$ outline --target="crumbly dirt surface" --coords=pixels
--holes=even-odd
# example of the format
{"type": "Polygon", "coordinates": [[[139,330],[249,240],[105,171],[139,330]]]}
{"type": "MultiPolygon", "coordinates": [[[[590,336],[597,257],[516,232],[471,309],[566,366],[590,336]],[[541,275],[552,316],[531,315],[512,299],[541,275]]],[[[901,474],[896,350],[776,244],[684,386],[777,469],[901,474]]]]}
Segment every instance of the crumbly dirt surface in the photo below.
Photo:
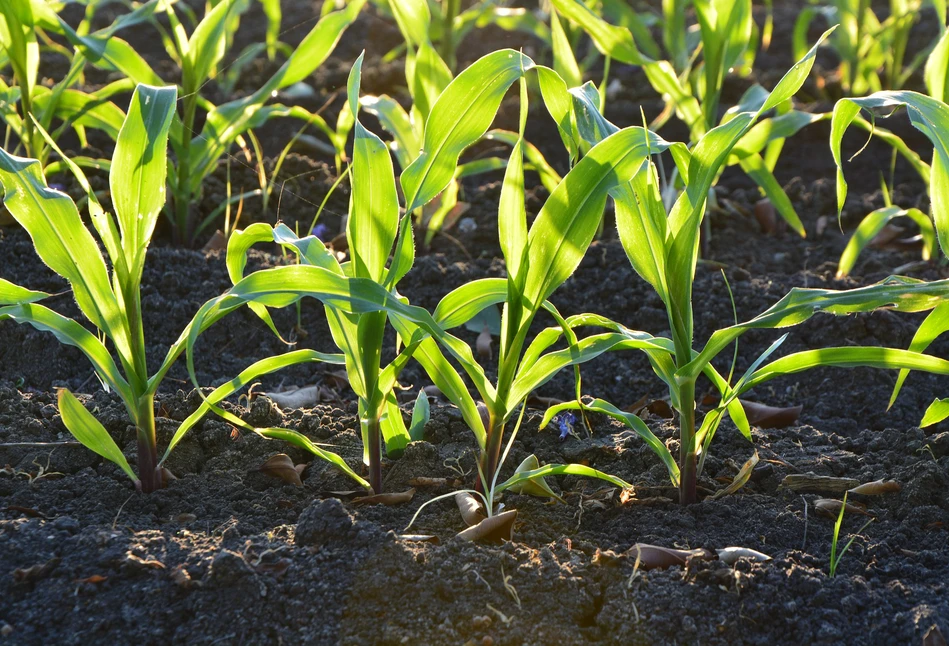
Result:
{"type": "MultiPolygon", "coordinates": [[[[754,428],[751,443],[726,420],[715,438],[700,485],[706,494],[725,487],[756,451],[761,461],[738,493],[684,507],[677,505],[664,466],[632,431],[604,417],[591,416],[591,429],[562,439],[555,428],[539,429],[544,405],[531,404],[501,476],[507,476],[530,453],[544,463],[582,463],[632,482],[636,496],[625,502],[604,482],[568,476],[547,479],[564,503],[510,493],[502,503],[519,511],[512,542],[473,545],[454,536],[465,527],[451,498],[429,504],[406,530],[421,504],[474,481],[476,443],[455,407],[435,401],[424,439],[384,464],[385,490],[403,492],[418,478],[445,479],[441,484],[419,486],[411,502],[395,506],[359,506],[347,477],[301,450],[236,430],[220,418],[208,417],[188,434],[166,463],[177,479],[153,495],[139,494],[119,469],[72,442],[56,408],[56,388],[69,387],[110,431],[134,465],[135,435],[119,398],[103,391],[83,356],[42,331],[0,321],[0,629],[0,643],[261,644],[918,644],[933,625],[949,636],[949,426],[917,427],[923,409],[948,389],[946,379],[912,373],[894,407],[885,410],[896,374],[865,369],[814,371],[774,380],[749,393],[748,399],[778,407],[802,406],[800,417],[782,428],[754,428]],[[840,545],[856,536],[833,579],[828,574],[834,519],[818,512],[819,493],[795,493],[781,483],[788,474],[807,474],[899,482],[900,491],[876,497],[855,496],[868,515],[846,514],[840,545]],[[643,571],[630,549],[636,542],[687,549],[747,547],[771,556],[766,562],[690,561],[686,567],[643,571]],[[306,467],[299,487],[259,471],[265,460],[282,451],[306,467]]],[[[811,126],[787,143],[776,172],[805,224],[807,239],[786,230],[766,234],[753,214],[758,191],[742,173],[730,170],[722,177],[694,287],[696,347],[734,319],[727,278],[739,320],[753,317],[795,287],[847,288],[876,282],[920,257],[912,244],[867,249],[848,279],[835,279],[838,258],[860,217],[883,204],[878,173],[890,169],[890,151],[874,142],[847,166],[850,195],[838,230],[828,123],[811,126]]],[[[222,253],[175,248],[160,228],[146,263],[142,292],[149,366],[154,370],[200,306],[230,286],[222,253]]],[[[505,276],[495,226],[500,175],[465,179],[468,225],[436,238],[399,287],[412,302],[432,309],[447,291],[475,278],[505,276]]],[[[576,274],[551,298],[564,315],[593,311],[650,334],[669,334],[661,301],[631,269],[607,214],[604,236],[593,244],[576,274]]],[[[321,384],[325,401],[306,409],[284,410],[265,397],[227,401],[226,408],[256,426],[287,426],[331,447],[359,470],[361,455],[354,395],[329,366],[315,363],[262,377],[259,392],[321,384]]],[[[401,64],[380,61],[401,39],[390,23],[370,10],[351,28],[329,62],[309,80],[316,92],[305,107],[328,105],[327,120],[333,124],[351,61],[368,47],[363,90],[403,97],[401,64]]],[[[195,352],[200,385],[218,386],[255,361],[288,349],[255,316],[238,310],[204,333],[195,352]]],[[[280,200],[246,206],[241,222],[282,220],[305,229],[336,178],[335,161],[314,150],[295,149],[282,167],[280,200]]],[[[790,331],[780,353],[847,344],[907,347],[921,317],[883,311],[841,318],[819,315],[790,331]]],[[[668,397],[643,356],[629,352],[601,357],[583,368],[583,391],[624,408],[668,397]]],[[[67,286],[37,259],[25,232],[0,228],[0,277],[57,294],[67,286]]],[[[177,362],[155,398],[160,448],[200,402],[182,360],[177,362]]],[[[622,86],[606,114],[621,126],[656,116],[662,105],[639,73],[613,66],[622,86]]],[[[278,328],[302,347],[333,350],[321,305],[307,300],[300,309],[273,313],[278,328]]],[[[532,110],[527,136],[562,173],[567,159],[539,100],[532,110]]],[[[770,51],[758,57],[755,80],[770,85],[791,63],[789,29],[777,28],[770,51]]],[[[539,57],[546,56],[538,42],[490,29],[461,50],[466,62],[500,46],[522,47],[539,57]]],[[[926,207],[925,187],[900,160],[893,175],[895,204],[926,207]]],[[[802,92],[814,112],[833,106],[832,59],[821,55],[824,90],[810,80],[802,92]]],[[[744,371],[780,334],[753,331],[740,339],[736,372],[744,371]]],[[[676,425],[656,406],[643,419],[674,453],[679,445],[676,425]]],[[[277,155],[299,126],[274,122],[259,133],[267,155],[277,155]]],[[[207,215],[226,195],[224,166],[208,182],[197,211],[207,215]]],[[[337,232],[349,201],[345,187],[329,199],[321,221],[337,232]]],[[[926,159],[929,147],[901,115],[884,121],[926,159]]],[[[428,380],[416,364],[402,372],[406,408],[428,380]]],[[[536,393],[553,399],[573,396],[573,377],[564,372],[536,393]]],[[[275,69],[263,61],[250,67],[234,92],[250,92],[275,69]]],[[[284,2],[285,28],[315,16],[313,2],[284,2]]],[[[286,262],[272,247],[252,252],[248,272],[286,262]]],[[[529,175],[528,212],[536,215],[547,192],[529,175]]],[[[906,271],[921,279],[946,278],[945,267],[923,263],[906,271]]],[[[776,3],[776,25],[790,25],[802,3],[776,3]]],[[[234,188],[255,182],[254,170],[232,160],[234,188]]],[[[509,96],[498,119],[500,127],[516,127],[517,100],[509,96]]],[[[158,46],[144,54],[172,81],[174,70],[158,46]]],[[[259,14],[244,19],[240,38],[262,38],[259,14]]],[[[79,316],[68,292],[49,301],[58,312],[79,316]]],[[[736,101],[749,81],[728,84],[722,105],[736,101]]],[[[845,138],[845,157],[864,145],[862,133],[845,138]]],[[[661,133],[670,140],[686,136],[672,123],[661,133]]],[[[284,35],[292,45],[306,33],[302,27],[284,35]]],[[[930,352],[947,357],[949,345],[937,341],[930,352]]],[[[94,188],[107,189],[107,178],[92,174],[94,188]]],[[[63,187],[79,198],[78,187],[61,177],[63,187]]],[[[477,333],[461,330],[459,336],[473,345],[477,333]]],[[[716,365],[728,371],[731,351],[716,365]]]]}

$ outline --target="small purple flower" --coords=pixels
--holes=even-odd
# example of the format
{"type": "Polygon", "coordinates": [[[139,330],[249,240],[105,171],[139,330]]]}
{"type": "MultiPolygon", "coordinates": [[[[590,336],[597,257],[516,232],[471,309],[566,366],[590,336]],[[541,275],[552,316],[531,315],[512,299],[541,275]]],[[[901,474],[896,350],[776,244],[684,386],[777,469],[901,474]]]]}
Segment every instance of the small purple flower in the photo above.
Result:
{"type": "Polygon", "coordinates": [[[560,440],[562,441],[566,439],[568,435],[574,434],[574,425],[576,422],[576,418],[574,414],[568,411],[557,416],[558,423],[558,427],[560,431],[560,440]]]}
{"type": "Polygon", "coordinates": [[[311,231],[311,235],[315,236],[322,241],[325,242],[331,237],[329,231],[328,227],[323,223],[318,223],[311,231]]]}

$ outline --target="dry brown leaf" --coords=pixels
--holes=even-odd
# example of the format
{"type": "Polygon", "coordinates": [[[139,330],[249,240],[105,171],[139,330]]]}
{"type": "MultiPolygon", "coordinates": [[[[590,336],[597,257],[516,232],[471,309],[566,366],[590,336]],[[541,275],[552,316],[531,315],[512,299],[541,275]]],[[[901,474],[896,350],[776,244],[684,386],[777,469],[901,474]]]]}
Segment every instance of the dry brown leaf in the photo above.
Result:
{"type": "Polygon", "coordinates": [[[716,492],[707,499],[714,500],[727,495],[733,494],[744,486],[748,481],[754,468],[759,463],[759,457],[756,450],[754,455],[745,462],[730,484],[726,487],[716,492]]]}
{"type": "MultiPolygon", "coordinates": [[[[835,499],[819,499],[814,502],[815,510],[820,514],[826,517],[835,518],[839,516],[843,502],[835,499]]],[[[866,506],[855,502],[847,502],[845,510],[845,514],[854,514],[866,516],[871,516],[866,510],[866,506]]]]}
{"type": "Polygon", "coordinates": [[[281,479],[290,484],[297,486],[302,487],[302,482],[300,475],[292,461],[288,455],[281,453],[270,458],[257,470],[266,475],[281,479]]]}
{"type": "Polygon", "coordinates": [[[42,564],[38,564],[25,568],[18,568],[14,570],[13,575],[15,581],[19,583],[36,581],[46,577],[56,568],[60,561],[60,557],[55,557],[42,564]]]}
{"type": "Polygon", "coordinates": [[[627,558],[638,562],[638,567],[645,570],[658,569],[663,569],[674,566],[685,566],[690,559],[709,560],[715,559],[715,554],[705,548],[699,548],[691,550],[683,550],[663,547],[646,544],[637,543],[626,552],[627,558]]]}
{"type": "Polygon", "coordinates": [[[445,487],[455,483],[457,481],[441,477],[430,477],[420,476],[418,477],[411,478],[407,481],[410,486],[417,487],[430,488],[445,487]]]}
{"type": "Polygon", "coordinates": [[[133,570],[142,570],[159,569],[161,570],[167,568],[164,564],[156,559],[150,558],[142,558],[131,552],[127,552],[122,562],[124,565],[133,570]]]}
{"type": "Polygon", "coordinates": [[[602,550],[598,547],[591,561],[593,565],[601,566],[614,567],[620,563],[627,556],[623,554],[619,554],[612,550],[602,550]]]}
{"type": "Polygon", "coordinates": [[[482,361],[490,361],[492,358],[492,336],[489,328],[487,324],[485,324],[476,341],[476,349],[479,357],[482,361]]]}
{"type": "Polygon", "coordinates": [[[754,206],[754,214],[762,230],[766,234],[772,234],[777,232],[779,223],[775,209],[769,199],[765,198],[758,201],[754,206]]]}
{"type": "Polygon", "coordinates": [[[749,423],[763,429],[784,428],[796,422],[802,410],[802,406],[786,407],[775,407],[752,401],[740,400],[744,409],[749,423]]]}
{"type": "Polygon", "coordinates": [[[499,543],[512,540],[513,528],[517,515],[517,510],[510,510],[500,514],[487,518],[457,534],[463,540],[476,542],[499,543]]]}
{"type": "Polygon", "coordinates": [[[830,476],[822,476],[811,473],[804,474],[790,474],[786,476],[781,485],[798,493],[824,493],[841,495],[848,490],[860,485],[860,481],[850,478],[842,478],[830,476]]]}
{"type": "Polygon", "coordinates": [[[196,585],[196,582],[191,577],[184,565],[177,565],[171,573],[170,577],[175,584],[181,588],[188,589],[196,585]]]}
{"type": "Polygon", "coordinates": [[[893,493],[901,491],[901,484],[892,480],[885,480],[881,479],[879,480],[862,484],[849,490],[850,493],[866,495],[883,495],[889,493],[893,493]]]}
{"type": "Polygon", "coordinates": [[[351,501],[353,505],[369,505],[380,504],[388,506],[392,506],[406,503],[412,500],[416,491],[414,487],[403,492],[393,493],[385,493],[377,494],[355,498],[351,501]]]}
{"type": "Polygon", "coordinates": [[[741,558],[747,558],[751,560],[761,562],[771,560],[771,557],[765,554],[749,548],[739,547],[728,547],[715,550],[720,560],[729,565],[733,565],[741,558]]]}
{"type": "Polygon", "coordinates": [[[947,646],[947,643],[940,630],[937,624],[933,624],[925,634],[922,641],[922,646],[947,646]]]}
{"type": "Polygon", "coordinates": [[[221,230],[216,230],[215,232],[202,249],[203,252],[221,251],[227,248],[227,240],[224,234],[221,230]]]}
{"type": "Polygon", "coordinates": [[[564,400],[552,397],[541,396],[533,394],[527,398],[527,405],[530,407],[544,408],[544,409],[564,403],[564,400]]]}
{"type": "Polygon", "coordinates": [[[85,578],[77,579],[76,583],[82,584],[86,583],[91,584],[96,584],[101,583],[107,580],[107,576],[96,574],[85,578]]]}
{"type": "Polygon", "coordinates": [[[464,521],[469,527],[474,526],[485,520],[486,517],[482,510],[482,503],[474,496],[468,492],[458,492],[455,496],[455,500],[464,521]]]}
{"type": "Polygon", "coordinates": [[[286,409],[311,408],[321,401],[321,387],[315,385],[298,388],[293,388],[280,392],[263,392],[258,393],[267,397],[281,408],[286,409]]]}

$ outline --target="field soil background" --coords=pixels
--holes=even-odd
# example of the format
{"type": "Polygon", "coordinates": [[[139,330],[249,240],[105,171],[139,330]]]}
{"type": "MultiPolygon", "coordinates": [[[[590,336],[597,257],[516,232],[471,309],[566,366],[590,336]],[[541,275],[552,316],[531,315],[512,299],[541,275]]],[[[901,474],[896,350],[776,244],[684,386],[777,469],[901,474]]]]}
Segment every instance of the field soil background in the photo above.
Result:
{"type": "MultiPolygon", "coordinates": [[[[756,450],[761,460],[746,485],[735,494],[680,507],[661,462],[633,432],[606,418],[591,416],[592,437],[578,425],[576,436],[539,428],[544,405],[533,399],[502,476],[532,452],[543,462],[583,462],[636,485],[630,501],[604,483],[567,476],[548,479],[565,503],[507,494],[503,504],[519,511],[513,542],[478,545],[454,538],[464,525],[451,498],[428,506],[407,533],[405,528],[421,503],[475,479],[476,443],[454,406],[434,401],[424,439],[384,465],[386,491],[405,491],[415,477],[445,478],[447,485],[418,488],[410,503],[394,506],[354,506],[346,477],[300,450],[239,431],[212,415],[191,432],[167,462],[176,479],[158,493],[142,496],[116,467],[72,442],[56,409],[56,388],[69,387],[92,410],[132,458],[136,435],[118,398],[103,391],[85,357],[33,328],[2,321],[0,356],[0,644],[454,644],[920,644],[933,626],[949,636],[949,432],[944,424],[921,430],[917,422],[933,398],[947,396],[947,380],[913,373],[892,410],[886,411],[895,372],[824,369],[776,380],[749,393],[748,399],[775,407],[801,407],[800,417],[778,429],[755,426],[751,444],[727,421],[718,432],[700,486],[706,494],[724,487],[756,450]],[[834,520],[816,513],[817,493],[796,493],[781,484],[787,475],[805,473],[901,483],[900,492],[862,499],[870,516],[846,515],[841,543],[860,530],[834,579],[827,576],[834,520]],[[683,548],[745,546],[772,556],[767,562],[692,561],[688,566],[642,572],[629,550],[636,542],[683,548]],[[300,488],[259,472],[265,460],[282,451],[306,467],[300,488]],[[438,543],[406,539],[405,533],[434,535],[438,543]]],[[[754,214],[758,189],[740,173],[728,171],[719,183],[696,279],[696,346],[735,319],[726,276],[739,320],[753,317],[795,287],[849,288],[877,281],[919,258],[919,247],[900,242],[866,250],[849,278],[836,280],[837,261],[853,228],[866,213],[883,205],[879,174],[890,167],[890,150],[874,141],[846,167],[851,193],[838,228],[828,123],[809,127],[787,142],[776,172],[807,227],[807,239],[783,228],[766,232],[754,214]]],[[[412,303],[431,308],[451,289],[473,279],[504,274],[495,221],[501,174],[465,179],[466,222],[423,249],[399,289],[412,303]]],[[[157,366],[201,304],[230,287],[222,252],[174,248],[162,228],[148,254],[142,292],[149,366],[157,366]]],[[[668,333],[662,302],[630,267],[607,212],[607,225],[576,273],[551,299],[564,315],[594,311],[648,333],[668,333]]],[[[324,399],[314,407],[285,411],[264,396],[225,405],[255,426],[287,426],[332,446],[358,468],[361,458],[355,397],[334,366],[296,367],[262,378],[258,392],[321,384],[324,399]]],[[[363,92],[404,96],[402,63],[380,59],[401,41],[396,28],[369,8],[345,35],[332,58],[308,82],[316,92],[305,104],[335,120],[351,63],[365,47],[363,92]]],[[[197,344],[196,367],[201,386],[219,386],[255,360],[287,350],[250,311],[238,311],[211,328],[197,344]]],[[[921,317],[881,311],[841,318],[821,314],[791,331],[781,353],[835,345],[908,346],[921,317]]],[[[306,227],[337,175],[332,157],[298,146],[281,171],[279,211],[247,202],[241,225],[258,220],[306,227]]],[[[583,391],[623,407],[653,403],[666,395],[644,356],[618,352],[582,366],[583,391]]],[[[67,285],[41,263],[22,229],[0,229],[0,276],[31,288],[61,293],[67,285]]],[[[663,105],[639,71],[613,66],[620,84],[606,115],[621,126],[656,116],[663,105]]],[[[156,397],[160,451],[199,402],[182,359],[156,397]]],[[[791,64],[789,27],[802,3],[775,2],[775,39],[756,61],[755,80],[770,87],[791,64]]],[[[460,49],[464,64],[503,46],[546,57],[539,42],[491,28],[474,33],[460,49]]],[[[568,164],[555,128],[538,100],[532,108],[527,136],[561,173],[568,164]]],[[[835,60],[824,53],[798,98],[808,110],[832,108],[835,60]]],[[[321,304],[305,300],[299,313],[298,346],[334,350],[321,304]]],[[[299,42],[319,9],[314,1],[284,1],[284,41],[299,42]]],[[[926,186],[902,162],[896,163],[894,203],[927,207],[926,186]]],[[[740,374],[779,334],[753,331],[740,339],[736,371],[740,374]]],[[[677,428],[658,403],[643,414],[649,426],[677,455],[677,428]]],[[[271,123],[259,132],[267,154],[276,155],[300,125],[289,121],[271,123]]],[[[926,159],[932,150],[901,114],[884,122],[926,159]]],[[[125,33],[162,74],[172,69],[150,30],[147,38],[125,33]]],[[[206,186],[197,211],[208,214],[222,199],[226,175],[223,165],[206,186]]],[[[331,198],[321,222],[337,232],[349,203],[345,186],[331,198]]],[[[429,380],[415,363],[402,374],[406,409],[429,380]]],[[[548,398],[572,397],[573,376],[567,370],[535,394],[548,398]]],[[[256,4],[242,21],[238,42],[263,38],[263,21],[256,4]]],[[[235,92],[251,91],[276,68],[265,60],[249,68],[235,92]]],[[[249,271],[288,262],[276,248],[253,251],[249,271]]],[[[547,195],[542,185],[528,174],[528,213],[536,214],[547,195]]],[[[231,181],[252,187],[256,171],[235,155],[231,181]]],[[[906,273],[926,280],[948,277],[939,264],[915,264],[906,273]]],[[[499,126],[516,126],[518,102],[513,92],[502,105],[499,126]]],[[[721,105],[734,104],[751,80],[729,80],[721,105]]],[[[279,329],[289,334],[298,322],[293,309],[274,313],[279,329]]],[[[50,301],[63,314],[79,315],[69,292],[50,301]]],[[[863,146],[865,133],[845,137],[845,157],[863,146]]],[[[683,141],[686,130],[672,122],[662,136],[683,141]]],[[[53,179],[78,199],[82,191],[68,177],[53,179]]],[[[927,38],[936,20],[927,14],[917,29],[927,38]]],[[[938,341],[930,352],[946,357],[949,345],[938,341]]],[[[109,78],[89,74],[90,87],[109,78]]],[[[459,333],[474,345],[476,332],[459,333]]]]}

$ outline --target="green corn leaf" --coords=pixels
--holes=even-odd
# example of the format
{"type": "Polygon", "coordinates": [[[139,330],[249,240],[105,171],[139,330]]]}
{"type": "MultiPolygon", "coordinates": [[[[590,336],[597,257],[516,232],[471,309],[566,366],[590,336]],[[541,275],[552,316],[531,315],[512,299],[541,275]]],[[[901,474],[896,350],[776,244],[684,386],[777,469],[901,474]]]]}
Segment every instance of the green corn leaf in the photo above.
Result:
{"type": "Polygon", "coordinates": [[[350,213],[347,223],[347,236],[355,277],[368,278],[381,283],[386,269],[385,265],[394,241],[399,219],[399,208],[392,163],[387,148],[380,138],[363,127],[358,118],[359,92],[363,54],[360,54],[351,71],[348,84],[349,105],[356,119],[353,159],[350,182],[352,187],[350,213]]]}
{"type": "Polygon", "coordinates": [[[782,328],[802,323],[818,312],[842,315],[884,308],[907,312],[925,311],[940,305],[943,299],[949,297],[949,281],[945,280],[927,283],[899,277],[891,277],[874,285],[850,290],[833,290],[794,288],[783,298],[763,313],[746,322],[719,330],[713,333],[705,347],[693,360],[678,371],[677,379],[694,379],[702,371],[703,367],[746,330],[782,328]]]}
{"type": "Polygon", "coordinates": [[[512,411],[514,406],[525,399],[531,392],[545,383],[564,368],[589,361],[606,352],[623,349],[644,349],[665,351],[665,347],[652,339],[632,339],[627,335],[616,333],[603,333],[589,336],[579,340],[576,344],[565,349],[551,352],[541,356],[531,364],[524,363],[524,368],[517,374],[506,400],[506,410],[512,411]]]}
{"type": "Polygon", "coordinates": [[[413,441],[420,441],[424,439],[424,431],[430,419],[430,406],[428,398],[424,390],[420,390],[414,406],[411,420],[409,428],[409,435],[413,441]]]}
{"type": "Polygon", "coordinates": [[[385,95],[380,96],[364,96],[360,98],[360,107],[366,112],[376,117],[385,131],[392,135],[394,139],[390,146],[401,168],[406,169],[418,155],[420,151],[421,144],[419,135],[409,115],[397,101],[385,95]]]}
{"type": "Polygon", "coordinates": [[[137,284],[143,267],[146,250],[159,215],[166,202],[165,188],[168,132],[175,112],[177,89],[173,86],[162,88],[139,85],[134,92],[126,119],[118,136],[111,166],[110,183],[112,199],[122,237],[122,243],[132,282],[137,284]]]}
{"type": "Polygon", "coordinates": [[[623,489],[631,489],[632,485],[617,477],[610,475],[587,466],[576,464],[561,465],[557,464],[550,464],[539,468],[516,474],[496,487],[495,494],[499,493],[525,482],[532,481],[548,476],[563,475],[573,475],[603,480],[623,489]]]}
{"type": "Polygon", "coordinates": [[[666,467],[673,485],[678,487],[679,477],[679,468],[675,459],[665,445],[638,416],[623,411],[603,399],[596,399],[589,403],[567,402],[548,408],[540,425],[542,429],[547,427],[556,415],[565,410],[577,410],[582,407],[584,411],[603,414],[623,423],[636,432],[662,461],[666,467]]]}
{"type": "Polygon", "coordinates": [[[854,99],[842,99],[835,105],[831,129],[831,148],[837,168],[837,186],[838,212],[842,211],[846,198],[848,188],[844,175],[840,149],[844,132],[853,121],[861,109],[884,109],[892,111],[899,107],[905,107],[913,126],[927,137],[934,146],[932,169],[930,180],[931,213],[934,220],[939,242],[944,253],[949,253],[949,106],[936,99],[910,91],[878,92],[867,97],[854,99]]]}
{"type": "MultiPolygon", "coordinates": [[[[508,490],[523,495],[529,495],[537,497],[542,497],[554,499],[562,503],[566,502],[552,490],[546,482],[543,477],[535,477],[535,478],[524,480],[510,486],[508,490]]],[[[523,473],[534,471],[540,468],[540,464],[536,455],[531,454],[521,462],[521,464],[515,469],[514,478],[523,473]]]]}
{"type": "Polygon", "coordinates": [[[593,147],[567,175],[548,199],[535,220],[529,232],[526,265],[519,275],[524,284],[522,291],[528,311],[535,311],[575,270],[597,230],[608,194],[635,176],[643,166],[650,154],[663,150],[668,144],[639,127],[630,127],[615,133],[593,147]]]}
{"type": "Polygon", "coordinates": [[[551,41],[553,53],[554,69],[566,83],[570,87],[577,87],[583,84],[582,75],[571,45],[564,30],[556,10],[552,8],[550,12],[551,22],[551,41]]]}
{"type": "MultiPolygon", "coordinates": [[[[104,98],[73,89],[67,88],[55,97],[55,109],[53,113],[55,117],[69,123],[74,127],[85,127],[99,129],[112,139],[116,139],[125,119],[125,114],[118,106],[104,98]]],[[[49,107],[54,97],[53,93],[44,88],[37,88],[34,98],[34,106],[37,113],[45,112],[49,107]]]]}
{"type": "Polygon", "coordinates": [[[66,389],[60,389],[58,395],[58,404],[63,423],[73,436],[84,446],[104,458],[118,465],[129,478],[136,482],[137,478],[120,449],[99,421],[66,389]]]}
{"type": "MultiPolygon", "coordinates": [[[[923,352],[940,336],[949,330],[949,302],[943,302],[935,307],[927,316],[915,333],[908,350],[915,352],[923,352]]],[[[892,407],[909,373],[909,370],[901,370],[889,402],[888,408],[892,407]]]]}
{"type": "Polygon", "coordinates": [[[182,68],[184,76],[183,83],[186,93],[197,92],[210,76],[224,55],[227,37],[227,24],[233,8],[234,12],[240,12],[238,0],[222,0],[208,12],[198,24],[187,44],[187,48],[183,53],[182,68]]]}
{"type": "Polygon", "coordinates": [[[924,78],[927,90],[931,97],[945,103],[949,100],[949,30],[945,30],[927,60],[924,71],[924,78]]]}
{"type": "Polygon", "coordinates": [[[322,449],[303,434],[293,430],[278,428],[268,428],[264,429],[252,429],[263,438],[280,440],[294,445],[305,450],[337,467],[347,475],[366,489],[371,491],[371,485],[354,471],[338,454],[322,449]]]}
{"type": "Polygon", "coordinates": [[[4,204],[9,212],[31,236],[36,251],[45,264],[69,282],[79,307],[95,326],[107,333],[115,344],[120,357],[129,365],[133,364],[128,332],[121,322],[118,303],[111,287],[107,270],[95,240],[83,224],[73,201],[65,194],[48,188],[38,161],[11,156],[0,148],[0,181],[4,189],[4,204]]]}
{"type": "Polygon", "coordinates": [[[33,10],[30,2],[19,0],[0,0],[0,45],[12,67],[15,80],[21,90],[25,108],[29,109],[30,103],[37,81],[40,57],[40,51],[35,29],[33,10]]]}
{"type": "Polygon", "coordinates": [[[492,305],[503,303],[507,296],[507,280],[498,278],[486,278],[472,281],[453,290],[444,296],[438,304],[433,314],[434,318],[442,329],[449,330],[465,324],[479,315],[483,310],[492,305]]]}
{"type": "Polygon", "coordinates": [[[34,303],[0,307],[0,319],[10,319],[19,323],[28,323],[38,330],[54,334],[59,342],[78,348],[89,359],[100,378],[118,393],[128,405],[135,401],[128,384],[119,371],[110,353],[99,339],[76,321],[65,317],[42,305],[34,303]]]}
{"type": "Polygon", "coordinates": [[[936,399],[927,409],[919,425],[923,428],[933,425],[942,421],[949,417],[949,399],[936,399]]]}
{"type": "MultiPolygon", "coordinates": [[[[276,73],[260,88],[250,96],[234,100],[216,107],[208,112],[205,125],[200,134],[192,142],[193,170],[191,193],[197,188],[210,170],[238,136],[270,117],[285,113],[265,112],[262,116],[260,108],[271,99],[273,93],[302,80],[323,63],[335,47],[345,30],[353,23],[367,0],[352,0],[345,9],[328,14],[317,23],[276,73]]],[[[302,117],[305,111],[296,113],[302,117]]]]}
{"type": "Polygon", "coordinates": [[[385,413],[380,420],[380,428],[385,447],[386,454],[391,458],[397,458],[401,457],[406,446],[413,440],[402,416],[402,411],[393,390],[389,389],[385,399],[385,413]]]}
{"type": "Polygon", "coordinates": [[[926,215],[917,209],[901,209],[894,206],[890,206],[875,210],[865,217],[854,232],[840,258],[838,265],[837,278],[849,275],[859,255],[876,236],[889,222],[898,217],[907,217],[913,220],[919,227],[924,241],[923,246],[923,260],[928,260],[935,249],[936,235],[932,222],[926,215]]]}
{"type": "Polygon", "coordinates": [[[754,372],[737,393],[739,395],[771,379],[820,367],[840,367],[844,368],[867,367],[886,369],[904,369],[917,370],[944,375],[949,374],[949,361],[935,357],[904,350],[867,346],[854,346],[843,348],[829,348],[799,352],[778,359],[754,372]]]}
{"type": "Polygon", "coordinates": [[[4,279],[0,279],[0,305],[4,306],[11,305],[16,305],[32,303],[48,297],[47,293],[28,289],[14,284],[4,279]]]}
{"type": "Polygon", "coordinates": [[[392,261],[387,272],[383,287],[388,290],[392,290],[414,265],[415,253],[414,235],[411,215],[405,215],[401,220],[392,261]]]}
{"type": "Polygon", "coordinates": [[[166,460],[177,445],[186,435],[214,406],[229,396],[263,376],[292,365],[321,362],[333,364],[344,364],[343,357],[337,354],[329,354],[307,349],[302,349],[264,359],[256,362],[244,370],[236,377],[216,388],[204,398],[201,405],[183,421],[173,436],[158,466],[166,460]]]}
{"type": "Polygon", "coordinates": [[[406,201],[406,211],[410,212],[432,200],[452,181],[461,153],[483,136],[488,129],[508,88],[535,64],[531,59],[513,50],[501,50],[484,56],[464,71],[448,85],[438,98],[427,120],[421,153],[402,174],[401,181],[406,201]]]}

